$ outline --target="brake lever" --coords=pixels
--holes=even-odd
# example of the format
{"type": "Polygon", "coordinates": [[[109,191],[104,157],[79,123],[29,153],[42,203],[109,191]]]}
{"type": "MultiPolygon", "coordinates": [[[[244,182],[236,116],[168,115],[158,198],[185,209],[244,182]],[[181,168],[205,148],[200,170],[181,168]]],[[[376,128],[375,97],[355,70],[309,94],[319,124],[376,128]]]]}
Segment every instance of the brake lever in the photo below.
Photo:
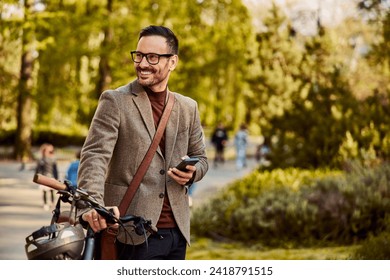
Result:
{"type": "Polygon", "coordinates": [[[115,216],[113,212],[114,211],[111,211],[101,207],[95,207],[94,209],[102,216],[106,219],[107,223],[112,224],[114,224],[118,222],[118,220],[115,216]]]}

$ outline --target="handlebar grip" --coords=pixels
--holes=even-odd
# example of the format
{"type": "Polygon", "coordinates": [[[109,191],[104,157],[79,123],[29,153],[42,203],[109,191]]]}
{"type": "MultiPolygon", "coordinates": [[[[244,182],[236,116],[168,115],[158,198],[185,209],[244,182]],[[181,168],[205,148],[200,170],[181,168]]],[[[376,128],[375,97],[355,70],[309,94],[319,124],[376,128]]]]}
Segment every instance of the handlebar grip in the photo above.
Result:
{"type": "Polygon", "coordinates": [[[59,181],[53,178],[51,178],[41,174],[35,174],[33,179],[33,183],[34,182],[38,184],[44,185],[57,190],[66,190],[69,188],[65,185],[67,184],[62,183],[59,181]]]}

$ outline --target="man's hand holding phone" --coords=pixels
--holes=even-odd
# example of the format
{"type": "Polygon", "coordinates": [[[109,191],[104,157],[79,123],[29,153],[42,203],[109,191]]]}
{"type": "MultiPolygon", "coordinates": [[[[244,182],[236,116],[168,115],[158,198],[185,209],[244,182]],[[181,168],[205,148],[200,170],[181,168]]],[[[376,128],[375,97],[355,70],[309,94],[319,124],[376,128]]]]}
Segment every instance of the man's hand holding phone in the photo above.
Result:
{"type": "Polygon", "coordinates": [[[196,169],[195,164],[200,161],[199,160],[198,158],[185,156],[179,164],[175,167],[168,170],[168,175],[181,185],[185,185],[191,180],[196,169]]]}
{"type": "Polygon", "coordinates": [[[183,159],[175,168],[181,171],[187,171],[187,166],[189,165],[194,166],[198,161],[199,163],[199,159],[195,157],[187,157],[183,159]]]}

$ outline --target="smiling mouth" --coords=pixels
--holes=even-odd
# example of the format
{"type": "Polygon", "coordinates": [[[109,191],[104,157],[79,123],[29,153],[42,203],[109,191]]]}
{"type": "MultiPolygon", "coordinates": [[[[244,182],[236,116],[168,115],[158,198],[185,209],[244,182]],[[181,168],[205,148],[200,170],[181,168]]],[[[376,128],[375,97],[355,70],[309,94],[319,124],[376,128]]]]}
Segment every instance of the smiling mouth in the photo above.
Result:
{"type": "Polygon", "coordinates": [[[151,69],[145,69],[137,68],[137,73],[138,71],[139,75],[145,76],[153,74],[155,72],[151,69]]]}

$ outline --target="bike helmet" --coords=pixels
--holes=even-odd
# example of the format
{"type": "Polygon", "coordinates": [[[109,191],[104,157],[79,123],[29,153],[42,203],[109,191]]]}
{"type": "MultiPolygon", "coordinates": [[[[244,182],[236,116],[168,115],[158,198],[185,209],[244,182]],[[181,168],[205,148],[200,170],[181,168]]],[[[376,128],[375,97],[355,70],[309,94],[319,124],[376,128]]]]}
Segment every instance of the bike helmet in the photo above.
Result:
{"type": "Polygon", "coordinates": [[[49,260],[80,259],[83,248],[85,238],[83,229],[80,224],[72,225],[67,222],[63,223],[55,223],[49,226],[43,227],[29,235],[26,239],[25,251],[29,260],[49,260]]]}

